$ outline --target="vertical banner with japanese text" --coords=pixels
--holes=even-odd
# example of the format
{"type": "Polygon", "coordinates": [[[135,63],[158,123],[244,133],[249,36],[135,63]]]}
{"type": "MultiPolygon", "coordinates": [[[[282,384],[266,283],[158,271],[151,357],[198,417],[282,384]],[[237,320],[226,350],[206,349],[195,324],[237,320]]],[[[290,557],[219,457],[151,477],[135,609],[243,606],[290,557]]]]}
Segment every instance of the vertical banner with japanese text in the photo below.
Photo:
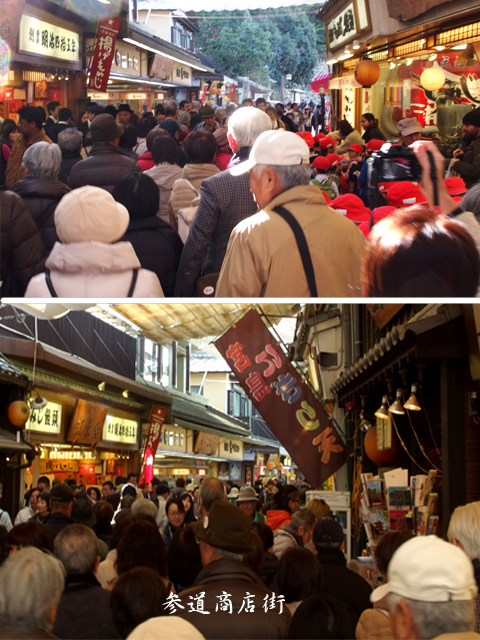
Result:
{"type": "MultiPolygon", "coordinates": [[[[25,0],[2,0],[2,9],[0,17],[0,44],[2,40],[7,47],[10,55],[7,58],[7,62],[16,48],[16,43],[22,16],[25,6],[25,0]]],[[[2,75],[5,75],[7,70],[2,70],[2,75]]]]}
{"type": "Polygon", "coordinates": [[[160,439],[163,425],[165,420],[167,409],[157,405],[153,404],[151,410],[149,425],[145,442],[145,447],[139,483],[139,486],[142,487],[153,479],[153,465],[157,449],[160,439]]]}
{"type": "Polygon", "coordinates": [[[234,326],[215,342],[216,347],[230,366],[238,381],[281,444],[286,448],[300,470],[313,487],[318,487],[348,460],[349,453],[331,421],[328,414],[307,383],[303,382],[300,375],[293,367],[257,312],[252,309],[234,326]]]}
{"type": "Polygon", "coordinates": [[[100,23],[98,31],[96,45],[93,60],[90,69],[90,74],[87,85],[88,89],[104,92],[107,90],[108,79],[115,51],[115,44],[121,20],[120,18],[105,18],[100,23]]]}

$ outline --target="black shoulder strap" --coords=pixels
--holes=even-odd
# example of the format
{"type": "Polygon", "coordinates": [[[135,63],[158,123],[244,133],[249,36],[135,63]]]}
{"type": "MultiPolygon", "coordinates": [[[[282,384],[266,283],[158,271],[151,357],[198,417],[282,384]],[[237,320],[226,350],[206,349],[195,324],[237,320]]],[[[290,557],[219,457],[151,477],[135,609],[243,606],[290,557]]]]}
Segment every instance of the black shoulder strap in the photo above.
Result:
{"type": "Polygon", "coordinates": [[[48,206],[44,211],[40,218],[36,221],[37,228],[41,231],[43,225],[47,220],[50,215],[55,209],[59,201],[60,200],[54,199],[48,206]]]}
{"type": "Polygon", "coordinates": [[[285,208],[280,206],[274,209],[275,213],[281,216],[290,226],[294,234],[302,261],[311,296],[315,298],[318,297],[314,271],[310,253],[306,239],[302,229],[296,218],[285,208]]]}
{"type": "Polygon", "coordinates": [[[47,287],[50,293],[51,297],[55,298],[59,297],[58,296],[53,286],[53,284],[51,280],[50,274],[47,270],[45,273],[45,279],[47,287]]]}
{"type": "Polygon", "coordinates": [[[135,286],[137,281],[138,273],[139,269],[137,268],[132,270],[134,271],[133,272],[131,281],[127,297],[130,298],[132,297],[135,286]]]}

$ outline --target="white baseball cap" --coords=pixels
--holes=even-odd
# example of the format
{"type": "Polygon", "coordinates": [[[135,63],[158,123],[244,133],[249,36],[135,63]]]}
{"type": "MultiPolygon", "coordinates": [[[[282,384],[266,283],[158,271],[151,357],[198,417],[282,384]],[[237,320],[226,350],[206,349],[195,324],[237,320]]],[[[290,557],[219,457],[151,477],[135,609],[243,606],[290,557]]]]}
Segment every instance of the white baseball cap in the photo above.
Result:
{"type": "Polygon", "coordinates": [[[299,136],[291,132],[287,132],[283,130],[270,130],[264,132],[258,137],[253,146],[248,160],[237,165],[230,169],[231,175],[240,175],[248,171],[257,164],[282,166],[309,165],[309,148],[305,141],[299,136]]]}
{"type": "Polygon", "coordinates": [[[443,602],[453,600],[471,600],[476,597],[477,589],[472,562],[463,550],[435,536],[418,536],[401,545],[392,557],[388,569],[388,582],[374,590],[369,597],[372,602],[377,602],[390,593],[415,600],[429,602],[443,602]]]}

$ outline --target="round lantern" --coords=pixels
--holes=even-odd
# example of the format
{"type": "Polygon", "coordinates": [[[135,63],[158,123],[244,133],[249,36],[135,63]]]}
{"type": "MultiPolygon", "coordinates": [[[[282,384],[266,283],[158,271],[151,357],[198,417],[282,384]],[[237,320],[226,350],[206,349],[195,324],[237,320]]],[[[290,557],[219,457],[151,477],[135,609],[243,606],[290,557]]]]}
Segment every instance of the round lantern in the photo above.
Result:
{"type": "Polygon", "coordinates": [[[432,91],[438,90],[442,88],[445,82],[445,74],[441,68],[428,68],[423,71],[420,77],[420,81],[421,85],[425,90],[432,91]]]}
{"type": "Polygon", "coordinates": [[[366,88],[369,88],[378,81],[380,74],[380,67],[378,63],[368,58],[365,58],[357,63],[354,72],[355,78],[359,84],[366,88]]]}
{"type": "Polygon", "coordinates": [[[281,472],[282,472],[283,468],[283,464],[282,463],[278,463],[276,466],[276,469],[281,472]]]}
{"type": "Polygon", "coordinates": [[[267,469],[271,470],[275,467],[274,466],[273,462],[270,461],[266,463],[266,465],[267,469]]]}
{"type": "Polygon", "coordinates": [[[29,407],[25,401],[18,400],[11,403],[8,408],[8,417],[12,425],[19,427],[24,425],[28,419],[29,415],[29,407]]]}
{"type": "Polygon", "coordinates": [[[377,437],[376,428],[372,427],[366,432],[364,440],[364,449],[365,453],[371,461],[377,464],[385,464],[391,461],[394,457],[397,451],[398,443],[396,436],[392,433],[392,445],[390,449],[379,451],[377,449],[377,437]]]}

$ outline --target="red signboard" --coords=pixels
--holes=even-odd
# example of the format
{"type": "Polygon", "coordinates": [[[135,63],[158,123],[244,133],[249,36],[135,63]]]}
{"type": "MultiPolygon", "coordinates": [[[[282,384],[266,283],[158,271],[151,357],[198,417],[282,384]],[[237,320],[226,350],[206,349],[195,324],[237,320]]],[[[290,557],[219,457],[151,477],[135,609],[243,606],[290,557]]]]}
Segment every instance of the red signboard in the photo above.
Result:
{"type": "Polygon", "coordinates": [[[88,81],[87,88],[104,93],[107,89],[108,80],[115,50],[115,43],[121,20],[120,18],[106,18],[100,22],[94,55],[90,70],[90,76],[88,81]]]}
{"type": "Polygon", "coordinates": [[[301,375],[296,371],[255,310],[251,310],[233,327],[214,343],[231,368],[243,388],[272,431],[287,450],[312,487],[318,487],[348,460],[349,453],[328,414],[307,383],[302,381],[301,375]]]}
{"type": "Polygon", "coordinates": [[[142,487],[153,479],[153,464],[156,452],[160,439],[162,427],[164,423],[167,409],[157,405],[152,405],[148,430],[145,443],[145,450],[143,458],[139,486],[142,487]]]}

